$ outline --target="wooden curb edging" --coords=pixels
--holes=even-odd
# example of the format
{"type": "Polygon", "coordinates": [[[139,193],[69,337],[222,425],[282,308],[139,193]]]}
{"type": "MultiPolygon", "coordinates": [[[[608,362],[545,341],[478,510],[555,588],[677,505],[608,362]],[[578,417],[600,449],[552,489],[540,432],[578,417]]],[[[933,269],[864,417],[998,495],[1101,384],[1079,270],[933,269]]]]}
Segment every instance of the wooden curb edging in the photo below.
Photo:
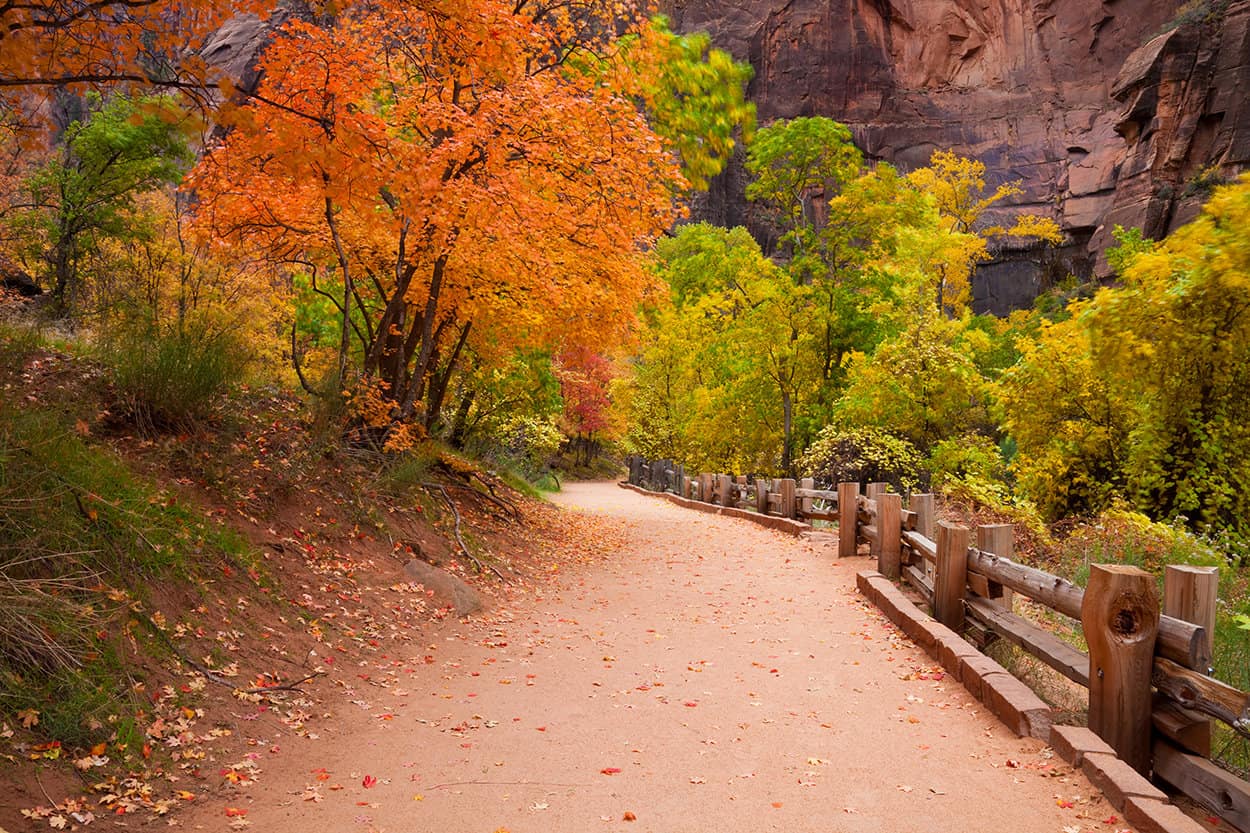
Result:
{"type": "Polygon", "coordinates": [[[1072,767],[1080,770],[1139,833],[1204,833],[1204,828],[1169,801],[1168,796],[1116,756],[1112,748],[1088,728],[1052,724],[1053,712],[1036,694],[995,661],[981,653],[951,629],[924,613],[891,581],[875,570],[862,570],[855,575],[859,592],[873,602],[902,632],[939,661],[940,665],[1020,737],[1029,736],[1045,741],[1072,767]]]}
{"type": "Polygon", "coordinates": [[[663,498],[677,505],[711,514],[737,518],[753,522],[759,525],[797,537],[803,533],[812,531],[813,527],[807,523],[777,516],[765,515],[733,507],[727,507],[680,497],[671,493],[651,491],[621,480],[618,484],[621,488],[643,495],[663,498]]]}

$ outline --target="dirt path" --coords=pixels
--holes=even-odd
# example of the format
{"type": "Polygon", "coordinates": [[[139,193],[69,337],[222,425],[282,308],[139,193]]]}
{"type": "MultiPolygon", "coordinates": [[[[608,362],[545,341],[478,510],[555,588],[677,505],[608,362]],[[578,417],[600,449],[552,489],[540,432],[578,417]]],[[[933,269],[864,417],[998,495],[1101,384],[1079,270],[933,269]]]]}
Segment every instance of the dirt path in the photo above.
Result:
{"type": "Polygon", "coordinates": [[[561,832],[814,831],[1117,831],[1128,829],[1089,785],[1037,741],[1017,739],[857,595],[853,576],[866,562],[837,563],[834,547],[797,541],[743,521],[697,513],[605,484],[571,484],[557,500],[572,510],[608,515],[604,529],[621,528],[625,547],[609,559],[474,623],[450,623],[415,656],[380,660],[343,677],[347,704],[316,740],[276,735],[257,742],[261,778],[230,801],[247,815],[227,818],[219,805],[183,819],[183,827],[222,831],[241,820],[266,833],[329,831],[561,832]]]}

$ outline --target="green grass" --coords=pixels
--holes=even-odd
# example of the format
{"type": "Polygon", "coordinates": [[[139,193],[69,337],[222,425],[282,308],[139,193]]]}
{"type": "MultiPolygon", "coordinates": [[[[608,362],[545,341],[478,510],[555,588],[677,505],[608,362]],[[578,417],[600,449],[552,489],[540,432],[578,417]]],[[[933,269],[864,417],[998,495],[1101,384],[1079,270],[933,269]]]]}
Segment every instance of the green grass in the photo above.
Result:
{"type": "Polygon", "coordinates": [[[194,587],[191,579],[202,570],[226,560],[246,569],[258,564],[240,536],[220,527],[175,495],[136,475],[110,451],[87,443],[63,414],[46,408],[17,408],[0,401],[0,713],[11,715],[28,708],[39,712],[39,731],[65,744],[78,747],[106,739],[133,717],[132,689],[123,655],[133,649],[132,638],[147,641],[140,628],[127,633],[128,606],[146,598],[149,585],[175,577],[194,587]]]}

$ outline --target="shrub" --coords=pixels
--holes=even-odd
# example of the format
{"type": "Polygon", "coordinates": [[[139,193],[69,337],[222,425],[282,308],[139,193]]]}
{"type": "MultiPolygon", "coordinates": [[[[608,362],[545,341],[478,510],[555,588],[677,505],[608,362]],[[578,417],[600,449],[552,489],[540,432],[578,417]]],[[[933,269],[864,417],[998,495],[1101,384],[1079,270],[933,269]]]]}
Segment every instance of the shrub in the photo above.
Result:
{"type": "Polygon", "coordinates": [[[799,461],[799,471],[825,484],[854,481],[864,485],[873,482],[887,482],[898,492],[908,492],[924,486],[927,479],[919,452],[910,442],[880,429],[840,429],[830,426],[822,430],[817,439],[799,461]]]}
{"type": "Polygon", "coordinates": [[[166,430],[185,430],[210,417],[217,402],[241,377],[247,365],[247,353],[241,340],[230,332],[208,333],[190,327],[179,330],[164,330],[158,327],[123,326],[107,334],[103,346],[103,358],[110,367],[124,416],[133,422],[139,430],[150,433],[166,430]]]}
{"type": "Polygon", "coordinates": [[[995,508],[1005,507],[1010,501],[1010,492],[1006,480],[1006,466],[998,447],[987,436],[971,435],[941,441],[935,445],[929,456],[928,465],[932,480],[931,486],[956,498],[995,508]]]}

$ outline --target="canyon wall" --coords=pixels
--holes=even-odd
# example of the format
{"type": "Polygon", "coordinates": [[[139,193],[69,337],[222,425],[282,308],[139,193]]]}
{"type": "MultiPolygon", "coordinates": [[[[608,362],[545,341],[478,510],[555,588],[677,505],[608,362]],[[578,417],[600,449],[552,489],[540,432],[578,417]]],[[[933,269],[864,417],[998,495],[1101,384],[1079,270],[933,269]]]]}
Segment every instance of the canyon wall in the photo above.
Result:
{"type": "MultiPolygon", "coordinates": [[[[822,114],[849,124],[865,153],[907,169],[925,164],[933,149],[948,148],[986,163],[991,184],[1018,179],[1025,190],[1011,208],[1054,216],[1069,238],[1061,249],[1002,251],[980,270],[974,289],[977,308],[1000,312],[1026,304],[1051,281],[1070,273],[1108,275],[1103,252],[1115,224],[1140,227],[1155,238],[1193,217],[1211,185],[1250,168],[1250,0],[1217,0],[1183,5],[1177,0],[669,0],[666,10],[678,31],[707,31],[715,44],[756,69],[749,91],[761,121],[822,114]]],[[[745,223],[764,235],[743,196],[745,177],[739,160],[696,205],[696,215],[725,224],[745,223]]]]}

